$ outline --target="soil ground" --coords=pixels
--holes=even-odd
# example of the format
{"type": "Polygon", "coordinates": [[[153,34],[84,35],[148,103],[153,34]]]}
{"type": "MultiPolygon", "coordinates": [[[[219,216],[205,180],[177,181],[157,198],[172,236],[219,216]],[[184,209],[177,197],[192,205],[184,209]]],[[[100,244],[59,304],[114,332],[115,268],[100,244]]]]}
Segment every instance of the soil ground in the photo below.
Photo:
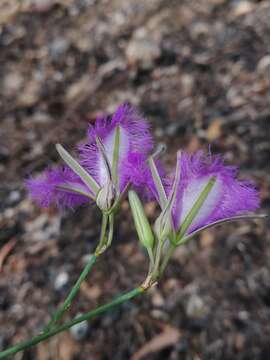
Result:
{"type": "MultiPolygon", "coordinates": [[[[270,162],[270,1],[218,0],[127,0],[2,0],[0,4],[0,275],[0,349],[5,348],[40,331],[57,305],[61,303],[97,242],[100,217],[98,211],[87,207],[61,213],[54,209],[39,210],[27,196],[22,180],[30,174],[38,174],[47,166],[60,163],[54,144],[60,142],[69,149],[85,137],[87,127],[101,112],[111,113],[122,101],[128,101],[139,108],[152,125],[156,141],[169,146],[164,159],[167,169],[175,163],[175,151],[180,148],[194,151],[201,148],[223,153],[229,163],[240,167],[241,176],[255,180],[261,194],[262,212],[269,212],[270,162]]],[[[14,359],[63,360],[140,360],[213,359],[264,360],[270,358],[270,228],[261,222],[240,222],[206,231],[186,246],[177,250],[162,282],[145,296],[125,304],[116,310],[18,355],[14,359]]],[[[118,220],[113,246],[102,258],[81,290],[69,316],[74,316],[108,300],[142,282],[147,270],[147,259],[136,239],[126,201],[118,220]]],[[[155,205],[146,204],[147,213],[154,219],[155,205]]]]}

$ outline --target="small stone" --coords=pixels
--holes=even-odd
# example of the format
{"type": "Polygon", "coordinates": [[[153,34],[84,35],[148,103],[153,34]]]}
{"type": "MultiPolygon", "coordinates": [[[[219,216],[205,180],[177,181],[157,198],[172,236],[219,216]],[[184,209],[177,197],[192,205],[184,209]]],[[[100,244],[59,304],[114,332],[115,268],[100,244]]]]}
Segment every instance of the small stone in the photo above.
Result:
{"type": "Polygon", "coordinates": [[[210,248],[211,248],[215,240],[214,234],[212,232],[208,231],[205,231],[201,233],[200,238],[200,244],[203,249],[210,248]]]}
{"type": "Polygon", "coordinates": [[[159,58],[161,54],[160,48],[158,44],[150,39],[144,38],[137,38],[132,40],[131,40],[126,49],[126,57],[129,64],[134,65],[140,64],[143,69],[150,69],[153,65],[155,60],[159,58]]]}
{"type": "Polygon", "coordinates": [[[246,101],[240,92],[240,91],[238,88],[232,87],[230,88],[229,88],[227,92],[226,97],[229,103],[232,107],[238,107],[244,105],[246,101]]]}
{"type": "Polygon", "coordinates": [[[21,321],[24,317],[25,313],[23,306],[21,304],[15,303],[16,304],[12,305],[9,311],[9,314],[14,317],[15,317],[17,321],[21,321]]]}
{"type": "Polygon", "coordinates": [[[170,125],[166,127],[166,135],[171,136],[172,136],[176,135],[179,128],[179,126],[181,126],[181,124],[179,124],[179,123],[175,121],[176,122],[171,123],[170,125]]]}
{"type": "Polygon", "coordinates": [[[42,213],[44,214],[39,215],[36,219],[25,223],[25,233],[26,231],[28,241],[38,242],[39,241],[46,241],[57,237],[60,231],[61,220],[60,217],[55,217],[51,219],[49,219],[48,214],[42,213]]]}
{"type": "Polygon", "coordinates": [[[63,290],[63,288],[67,285],[69,278],[69,276],[67,272],[62,272],[58,274],[55,280],[54,285],[55,290],[59,291],[63,290]]]}
{"type": "Polygon", "coordinates": [[[237,1],[235,5],[234,4],[233,14],[236,16],[240,16],[245,15],[250,12],[254,9],[254,4],[253,4],[249,1],[244,0],[242,1],[237,1]]]}
{"type": "Polygon", "coordinates": [[[24,80],[21,74],[15,71],[13,71],[11,72],[6,74],[3,80],[3,89],[6,96],[12,96],[16,95],[17,92],[20,91],[23,85],[23,82],[24,80]]]}
{"type": "Polygon", "coordinates": [[[154,132],[155,137],[158,138],[162,138],[164,136],[164,132],[165,133],[163,128],[157,127],[154,132]]]}
{"type": "Polygon", "coordinates": [[[168,320],[168,314],[165,313],[165,312],[158,309],[155,309],[151,311],[151,316],[156,319],[166,321],[168,320]]]}
{"type": "MultiPolygon", "coordinates": [[[[86,336],[88,331],[89,326],[87,321],[82,321],[82,322],[77,324],[70,328],[70,332],[74,339],[78,341],[79,341],[83,340],[86,336]]],[[[78,314],[77,317],[78,317],[82,314],[78,314]]]]}
{"type": "Polygon", "coordinates": [[[14,204],[18,202],[20,200],[21,196],[20,192],[18,190],[14,190],[13,192],[12,190],[9,196],[9,203],[14,204]]]}
{"type": "Polygon", "coordinates": [[[10,1],[1,1],[0,4],[0,25],[10,23],[18,12],[19,12],[20,8],[20,2],[14,1],[8,0],[10,1]]]}
{"type": "Polygon", "coordinates": [[[49,115],[49,114],[39,111],[38,111],[33,115],[32,119],[34,123],[39,124],[46,124],[52,121],[52,119],[49,115]]]}
{"type": "Polygon", "coordinates": [[[239,319],[243,321],[247,321],[249,318],[249,314],[248,312],[243,310],[244,311],[240,311],[238,314],[239,319]]]}
{"type": "Polygon", "coordinates": [[[245,347],[245,338],[242,333],[237,333],[235,336],[235,346],[238,351],[243,351],[243,350],[245,347]]]}
{"type": "Polygon", "coordinates": [[[270,54],[269,54],[267,55],[266,55],[260,59],[257,65],[257,70],[262,73],[266,71],[270,71],[270,54]]]}
{"type": "Polygon", "coordinates": [[[190,96],[194,87],[194,81],[195,83],[194,77],[190,74],[183,74],[181,77],[181,83],[182,89],[184,93],[186,96],[190,96]]]}
{"type": "Polygon", "coordinates": [[[36,80],[38,79],[33,78],[26,83],[23,89],[24,90],[19,93],[18,104],[18,105],[23,106],[32,106],[33,104],[37,102],[40,91],[41,85],[40,81],[36,80]]]}
{"type": "Polygon", "coordinates": [[[50,53],[53,61],[57,61],[61,55],[65,54],[69,47],[69,42],[64,38],[56,38],[52,43],[50,47],[50,53]]]}
{"type": "Polygon", "coordinates": [[[189,299],[189,300],[186,307],[187,315],[192,318],[199,318],[203,316],[205,311],[205,306],[203,301],[202,298],[195,294],[193,294],[189,299]]]}
{"type": "Polygon", "coordinates": [[[40,13],[49,11],[56,3],[58,1],[54,0],[31,0],[30,5],[30,9],[33,11],[40,12],[40,13]]]}
{"type": "Polygon", "coordinates": [[[195,22],[191,28],[191,33],[195,39],[202,35],[208,35],[210,31],[210,27],[209,26],[206,22],[198,21],[199,22],[195,22]]]}
{"type": "Polygon", "coordinates": [[[165,302],[163,297],[160,292],[155,289],[155,291],[153,291],[152,298],[152,302],[153,306],[158,307],[163,307],[165,302]]]}
{"type": "Polygon", "coordinates": [[[222,132],[221,131],[224,120],[220,118],[217,118],[213,120],[207,130],[206,133],[207,140],[211,142],[212,141],[216,140],[220,137],[222,132]]]}

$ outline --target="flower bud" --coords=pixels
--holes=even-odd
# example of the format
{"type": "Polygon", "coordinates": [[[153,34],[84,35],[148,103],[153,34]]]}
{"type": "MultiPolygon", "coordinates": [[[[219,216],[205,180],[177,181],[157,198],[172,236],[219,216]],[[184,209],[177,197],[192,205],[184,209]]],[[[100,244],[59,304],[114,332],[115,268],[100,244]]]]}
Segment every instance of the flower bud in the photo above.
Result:
{"type": "Polygon", "coordinates": [[[141,202],[138,196],[135,192],[131,190],[128,194],[130,206],[131,208],[135,226],[139,239],[144,247],[152,249],[154,242],[154,236],[150,225],[146,216],[141,202]]]}
{"type": "Polygon", "coordinates": [[[115,197],[115,192],[113,183],[110,181],[104,185],[99,192],[97,196],[96,202],[98,207],[103,211],[109,211],[111,208],[113,204],[115,197]]]}

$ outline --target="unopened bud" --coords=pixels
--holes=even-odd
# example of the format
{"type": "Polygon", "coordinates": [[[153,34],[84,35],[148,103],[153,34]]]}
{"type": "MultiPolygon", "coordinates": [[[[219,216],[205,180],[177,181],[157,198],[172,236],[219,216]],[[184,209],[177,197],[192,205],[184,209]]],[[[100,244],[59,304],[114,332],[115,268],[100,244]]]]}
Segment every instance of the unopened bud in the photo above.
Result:
{"type": "Polygon", "coordinates": [[[151,227],[145,214],[144,209],[140,200],[138,196],[135,192],[131,190],[128,194],[129,200],[130,205],[135,225],[135,226],[139,239],[144,247],[152,249],[154,242],[154,236],[151,227]]]}
{"type": "Polygon", "coordinates": [[[103,211],[109,211],[111,208],[113,204],[115,197],[115,192],[113,183],[110,181],[104,185],[100,190],[97,196],[96,202],[98,207],[103,211]]]}

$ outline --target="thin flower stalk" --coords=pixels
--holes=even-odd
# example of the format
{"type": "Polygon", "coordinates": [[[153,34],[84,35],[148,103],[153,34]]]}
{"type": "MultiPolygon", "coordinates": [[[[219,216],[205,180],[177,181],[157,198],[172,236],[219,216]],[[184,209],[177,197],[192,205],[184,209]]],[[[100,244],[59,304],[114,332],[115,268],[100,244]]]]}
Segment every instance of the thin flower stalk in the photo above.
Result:
{"type": "Polygon", "coordinates": [[[48,324],[44,329],[44,333],[48,332],[51,329],[57,324],[64,314],[70,307],[72,302],[76,296],[78,292],[83,281],[84,281],[96,262],[97,258],[97,256],[93,254],[90,258],[85,267],[81,273],[75,284],[66,298],[64,302],[59,308],[53,315],[52,318],[48,324]]]}

